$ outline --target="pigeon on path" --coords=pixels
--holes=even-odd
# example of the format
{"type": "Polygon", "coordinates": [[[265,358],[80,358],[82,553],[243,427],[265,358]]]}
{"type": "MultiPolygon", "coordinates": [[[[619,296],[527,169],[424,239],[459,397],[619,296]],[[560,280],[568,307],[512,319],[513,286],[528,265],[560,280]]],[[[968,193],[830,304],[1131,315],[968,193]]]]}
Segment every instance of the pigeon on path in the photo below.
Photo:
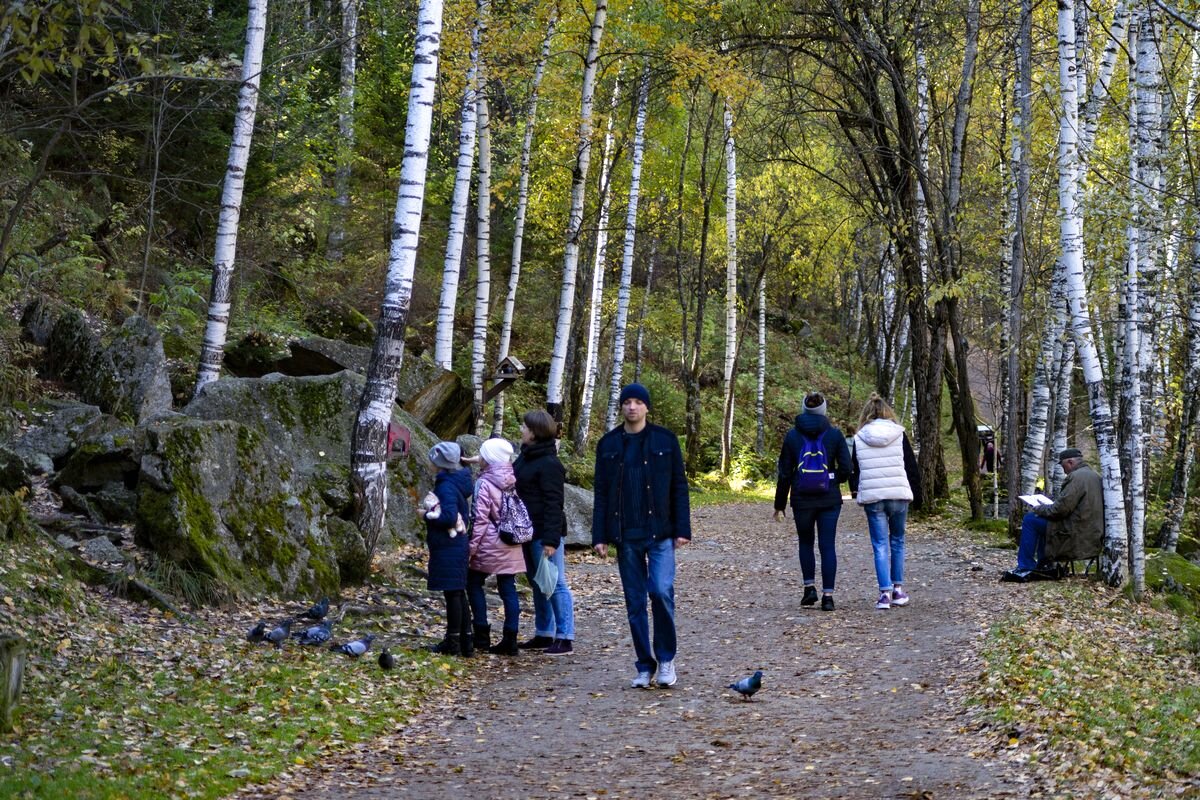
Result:
{"type": "Polygon", "coordinates": [[[372,633],[356,640],[351,641],[341,645],[331,645],[330,649],[336,652],[340,652],[350,656],[356,658],[364,654],[369,649],[371,642],[376,638],[372,633]]]}
{"type": "Polygon", "coordinates": [[[750,700],[754,694],[761,689],[763,672],[759,670],[752,675],[741,679],[728,685],[728,688],[733,689],[742,695],[745,700],[750,700]]]}
{"type": "Polygon", "coordinates": [[[315,645],[322,644],[330,640],[332,623],[327,620],[317,625],[310,626],[299,632],[292,635],[299,639],[300,645],[315,645]]]}
{"type": "Polygon", "coordinates": [[[274,644],[276,648],[280,648],[285,640],[289,637],[291,626],[294,620],[289,618],[278,625],[266,634],[265,640],[274,644]]]}
{"type": "Polygon", "coordinates": [[[246,641],[257,643],[265,640],[267,631],[267,623],[264,621],[259,621],[254,627],[249,630],[246,636],[246,641]]]}
{"type": "Polygon", "coordinates": [[[386,671],[392,669],[395,665],[395,658],[385,646],[379,657],[378,662],[381,668],[386,671]]]}
{"type": "Polygon", "coordinates": [[[324,619],[330,607],[330,602],[328,597],[321,598],[321,600],[299,615],[299,618],[317,621],[324,619]]]}

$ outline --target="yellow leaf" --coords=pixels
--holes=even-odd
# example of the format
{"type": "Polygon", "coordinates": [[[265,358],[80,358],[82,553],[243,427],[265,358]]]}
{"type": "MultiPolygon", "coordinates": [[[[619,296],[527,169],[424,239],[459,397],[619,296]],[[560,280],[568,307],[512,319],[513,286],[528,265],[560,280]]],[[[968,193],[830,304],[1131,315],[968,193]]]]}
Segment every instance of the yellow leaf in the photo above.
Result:
{"type": "Polygon", "coordinates": [[[3,599],[4,603],[11,608],[15,608],[15,605],[12,596],[5,596],[3,599]]]}
{"type": "Polygon", "coordinates": [[[56,647],[56,653],[61,654],[69,648],[71,644],[71,638],[63,638],[56,647]]]}

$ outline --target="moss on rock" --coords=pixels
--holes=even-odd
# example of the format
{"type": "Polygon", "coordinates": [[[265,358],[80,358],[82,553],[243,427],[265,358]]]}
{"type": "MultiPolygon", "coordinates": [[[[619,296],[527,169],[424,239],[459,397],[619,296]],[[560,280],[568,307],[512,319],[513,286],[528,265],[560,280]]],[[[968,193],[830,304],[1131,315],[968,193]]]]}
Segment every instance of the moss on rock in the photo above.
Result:
{"type": "Polygon", "coordinates": [[[1200,566],[1177,553],[1168,553],[1160,551],[1150,551],[1146,563],[1146,579],[1147,587],[1165,595],[1167,604],[1179,612],[1195,616],[1200,608],[1200,566]]]}

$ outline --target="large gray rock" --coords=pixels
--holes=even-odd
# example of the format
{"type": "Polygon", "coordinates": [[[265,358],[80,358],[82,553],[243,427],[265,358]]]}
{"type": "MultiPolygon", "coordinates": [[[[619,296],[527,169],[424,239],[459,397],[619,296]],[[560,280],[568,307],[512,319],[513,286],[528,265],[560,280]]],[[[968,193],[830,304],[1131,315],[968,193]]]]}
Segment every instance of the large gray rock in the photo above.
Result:
{"type": "Polygon", "coordinates": [[[103,411],[140,424],[170,411],[172,398],[166,359],[159,334],[145,319],[132,315],[118,328],[102,337],[101,326],[80,312],[72,309],[56,318],[46,343],[46,368],[50,374],[69,383],[86,402],[96,404],[103,411]]]}
{"type": "Polygon", "coordinates": [[[29,489],[32,485],[30,475],[32,470],[27,462],[17,453],[7,447],[0,445],[0,491],[13,493],[23,488],[29,489]]]}
{"type": "Polygon", "coordinates": [[[211,576],[237,595],[252,596],[263,594],[335,594],[340,585],[337,553],[322,520],[323,508],[319,497],[298,478],[295,468],[282,457],[283,453],[259,432],[234,420],[201,420],[180,417],[148,424],[139,484],[137,541],[164,557],[211,576]]]}
{"type": "MultiPolygon", "coordinates": [[[[349,469],[352,431],[365,381],[364,377],[345,371],[333,375],[296,377],[274,374],[258,379],[223,379],[209,384],[182,412],[188,416],[207,420],[236,419],[257,431],[280,453],[280,457],[315,491],[334,516],[349,517],[350,487],[349,469]]],[[[387,508],[387,530],[398,539],[414,542],[424,535],[424,526],[417,517],[416,503],[433,487],[427,452],[438,439],[418,421],[397,408],[392,419],[411,430],[410,455],[389,462],[389,500],[387,508]]]]}
{"type": "Polygon", "coordinates": [[[47,412],[39,412],[34,415],[35,425],[13,443],[12,450],[24,459],[36,474],[53,471],[77,445],[85,437],[103,429],[110,430],[120,426],[120,422],[114,417],[104,415],[97,406],[75,403],[52,402],[47,412]]]}
{"type": "Polygon", "coordinates": [[[109,430],[98,430],[84,437],[55,477],[53,484],[57,487],[69,487],[83,493],[94,492],[115,483],[131,487],[136,485],[145,443],[145,434],[143,428],[121,427],[109,430]]]}
{"type": "Polygon", "coordinates": [[[567,522],[566,544],[570,547],[591,547],[592,543],[591,531],[594,496],[592,491],[568,484],[565,487],[565,501],[564,505],[567,522]]]}

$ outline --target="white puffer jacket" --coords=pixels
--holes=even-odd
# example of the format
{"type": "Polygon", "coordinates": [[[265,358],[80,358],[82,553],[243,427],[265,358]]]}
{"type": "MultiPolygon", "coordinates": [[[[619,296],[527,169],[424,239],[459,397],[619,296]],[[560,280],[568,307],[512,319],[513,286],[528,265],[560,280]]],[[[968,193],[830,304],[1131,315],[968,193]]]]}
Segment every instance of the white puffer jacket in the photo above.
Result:
{"type": "Polygon", "coordinates": [[[895,422],[885,419],[876,419],[863,426],[854,437],[854,455],[858,464],[859,476],[857,502],[861,505],[887,500],[913,500],[913,493],[905,470],[903,446],[904,428],[895,422]]]}

